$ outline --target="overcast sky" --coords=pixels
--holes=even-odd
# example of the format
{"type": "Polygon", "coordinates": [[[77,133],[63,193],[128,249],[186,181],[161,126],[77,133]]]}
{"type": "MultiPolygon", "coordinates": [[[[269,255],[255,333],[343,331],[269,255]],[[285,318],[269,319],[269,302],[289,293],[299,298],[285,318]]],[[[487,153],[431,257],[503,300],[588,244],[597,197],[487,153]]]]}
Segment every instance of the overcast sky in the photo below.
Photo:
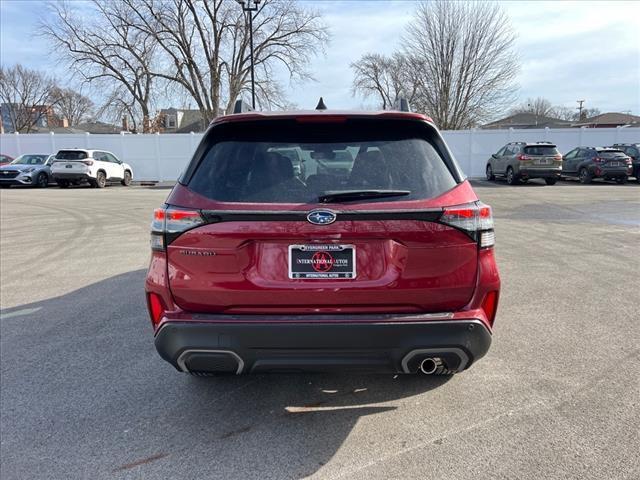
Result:
{"type": "MultiPolygon", "coordinates": [[[[640,2],[555,1],[551,2],[500,2],[509,16],[518,35],[516,46],[522,67],[518,79],[520,100],[540,96],[548,98],[553,104],[574,108],[578,99],[586,100],[585,106],[598,108],[602,111],[629,111],[640,116],[640,2]]],[[[321,94],[330,108],[357,108],[373,103],[351,95],[352,72],[349,65],[367,52],[392,53],[400,44],[400,39],[416,5],[414,1],[318,1],[312,2],[323,14],[332,34],[332,41],[325,53],[313,60],[312,73],[316,81],[290,85],[287,80],[289,98],[301,108],[313,107],[321,94]]],[[[46,42],[33,34],[38,19],[46,10],[45,2],[37,0],[0,0],[0,60],[4,66],[19,62],[33,68],[50,70],[63,80],[67,74],[50,54],[46,42]]]]}

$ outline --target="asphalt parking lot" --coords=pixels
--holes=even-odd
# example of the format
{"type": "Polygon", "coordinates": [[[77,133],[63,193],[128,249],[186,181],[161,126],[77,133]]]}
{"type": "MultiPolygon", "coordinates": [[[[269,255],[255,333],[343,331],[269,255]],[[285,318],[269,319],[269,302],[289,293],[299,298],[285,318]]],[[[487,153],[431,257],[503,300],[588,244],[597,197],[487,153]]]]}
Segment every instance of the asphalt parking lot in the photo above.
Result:
{"type": "Polygon", "coordinates": [[[554,188],[535,184],[518,187],[478,182],[475,191],[495,209],[498,257],[503,285],[493,344],[487,357],[467,371],[451,378],[337,375],[270,375],[202,379],[178,373],[155,353],[143,296],[143,281],[149,255],[148,230],[152,209],[164,202],[168,189],[143,187],[91,189],[2,190],[0,235],[1,317],[1,479],[141,478],[370,479],[407,478],[434,479],[636,479],[640,477],[640,313],[640,185],[558,183],[554,188]]]}

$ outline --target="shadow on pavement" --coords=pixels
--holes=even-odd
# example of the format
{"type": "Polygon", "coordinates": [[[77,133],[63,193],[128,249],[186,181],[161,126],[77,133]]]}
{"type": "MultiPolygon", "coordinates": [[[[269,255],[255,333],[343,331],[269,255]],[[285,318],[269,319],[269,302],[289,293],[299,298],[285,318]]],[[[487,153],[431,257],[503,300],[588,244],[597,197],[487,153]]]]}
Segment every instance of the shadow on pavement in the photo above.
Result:
{"type": "Polygon", "coordinates": [[[3,475],[7,478],[28,478],[42,472],[48,478],[96,478],[133,475],[149,478],[297,478],[313,474],[332,458],[360,419],[399,408],[392,402],[427,392],[445,383],[449,377],[350,375],[271,375],[206,378],[192,377],[178,372],[159,358],[152,343],[152,333],[143,300],[143,269],[110,278],[58,297],[1,311],[1,360],[2,441],[3,475]]]}

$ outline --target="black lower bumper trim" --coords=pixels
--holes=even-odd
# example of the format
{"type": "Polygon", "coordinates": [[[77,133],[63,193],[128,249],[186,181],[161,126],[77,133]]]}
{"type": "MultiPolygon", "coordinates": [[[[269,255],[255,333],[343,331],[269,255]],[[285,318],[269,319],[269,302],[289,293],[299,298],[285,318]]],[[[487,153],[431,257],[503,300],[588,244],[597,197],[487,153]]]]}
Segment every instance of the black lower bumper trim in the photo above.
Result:
{"type": "Polygon", "coordinates": [[[173,321],[165,323],[156,335],[155,345],[160,355],[177,369],[194,373],[252,373],[272,371],[344,371],[410,373],[416,371],[421,360],[427,356],[442,358],[451,372],[463,370],[485,355],[491,343],[491,333],[479,320],[450,320],[448,321],[363,323],[224,323],[173,321]]]}

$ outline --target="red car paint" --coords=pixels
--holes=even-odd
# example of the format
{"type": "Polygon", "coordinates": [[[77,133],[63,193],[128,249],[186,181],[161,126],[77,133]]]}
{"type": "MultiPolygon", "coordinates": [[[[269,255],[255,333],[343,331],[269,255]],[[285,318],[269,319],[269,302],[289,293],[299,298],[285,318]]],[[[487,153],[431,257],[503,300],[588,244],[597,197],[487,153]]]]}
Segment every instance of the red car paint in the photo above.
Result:
{"type": "MultiPolygon", "coordinates": [[[[158,332],[167,324],[238,322],[245,324],[294,323],[302,321],[312,323],[363,323],[374,322],[366,315],[399,314],[403,323],[412,321],[411,313],[424,323],[424,314],[432,314],[432,320],[455,322],[476,319],[491,331],[499,298],[500,280],[492,247],[480,248],[477,240],[457,228],[437,222],[394,219],[384,220],[337,221],[327,226],[295,221],[234,221],[205,224],[181,233],[162,251],[153,251],[145,285],[154,330],[158,332]],[[353,244],[356,249],[357,280],[305,280],[289,278],[287,258],[289,244],[353,244]]],[[[339,214],[374,209],[379,212],[434,210],[477,202],[478,198],[467,180],[461,180],[455,187],[433,198],[421,199],[331,204],[317,203],[246,203],[220,202],[199,194],[181,183],[176,184],[166,201],[167,205],[183,209],[237,212],[256,211],[308,212],[316,208],[329,208],[339,214]]],[[[356,112],[302,112],[290,114],[249,113],[219,117],[210,127],[237,122],[288,118],[307,123],[357,118],[408,119],[429,124],[430,118],[418,114],[395,112],[368,113],[356,112]]]]}

